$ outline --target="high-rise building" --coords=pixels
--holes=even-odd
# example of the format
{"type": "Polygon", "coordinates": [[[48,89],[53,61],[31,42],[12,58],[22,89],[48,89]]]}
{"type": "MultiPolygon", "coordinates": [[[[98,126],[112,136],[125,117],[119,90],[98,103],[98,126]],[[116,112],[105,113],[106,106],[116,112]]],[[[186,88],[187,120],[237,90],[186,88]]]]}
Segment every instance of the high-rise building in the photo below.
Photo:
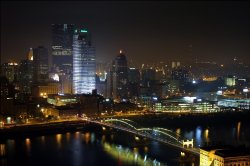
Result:
{"type": "Polygon", "coordinates": [[[95,74],[96,76],[96,66],[95,49],[92,45],[89,32],[85,29],[77,29],[74,31],[73,40],[73,93],[76,94],[88,93],[92,93],[92,90],[96,89],[96,85],[95,78],[96,80],[95,74]]]}
{"type": "Polygon", "coordinates": [[[14,86],[13,85],[9,83],[8,79],[4,76],[0,76],[0,115],[9,116],[14,113],[13,105],[15,94],[14,86]]]}
{"type": "Polygon", "coordinates": [[[142,69],[142,85],[146,87],[150,87],[152,84],[153,81],[154,83],[156,73],[155,69],[149,68],[145,68],[147,69],[142,69]]]}
{"type": "Polygon", "coordinates": [[[23,93],[31,93],[31,87],[33,80],[32,81],[33,77],[33,62],[31,60],[25,59],[27,60],[23,60],[20,62],[19,69],[19,75],[20,73],[19,81],[20,91],[23,93]]]}
{"type": "Polygon", "coordinates": [[[139,69],[133,68],[129,68],[128,73],[128,78],[129,82],[134,83],[139,83],[140,81],[140,73],[139,69]]]}
{"type": "Polygon", "coordinates": [[[49,69],[48,65],[49,61],[48,56],[48,51],[45,47],[41,46],[38,47],[33,49],[33,77],[34,83],[42,83],[47,81],[48,79],[48,69],[49,69]]]}
{"type": "Polygon", "coordinates": [[[31,47],[29,50],[27,59],[31,61],[33,61],[33,49],[31,47]]]}
{"type": "Polygon", "coordinates": [[[18,75],[18,63],[12,62],[8,62],[10,63],[4,63],[2,66],[2,71],[3,75],[7,78],[10,83],[15,82],[13,81],[17,81],[18,75]]]}
{"type": "Polygon", "coordinates": [[[120,100],[123,99],[127,99],[129,95],[128,86],[128,69],[126,56],[120,50],[120,54],[115,58],[113,65],[113,98],[120,100]]]}
{"type": "Polygon", "coordinates": [[[72,54],[72,46],[74,29],[74,25],[72,24],[52,24],[52,47],[51,45],[52,53],[52,64],[53,68],[64,72],[67,73],[71,73],[72,71],[72,59],[73,61],[72,54]]]}
{"type": "Polygon", "coordinates": [[[139,69],[133,68],[129,68],[128,73],[129,88],[130,96],[131,98],[139,96],[140,79],[140,73],[139,69]]]}

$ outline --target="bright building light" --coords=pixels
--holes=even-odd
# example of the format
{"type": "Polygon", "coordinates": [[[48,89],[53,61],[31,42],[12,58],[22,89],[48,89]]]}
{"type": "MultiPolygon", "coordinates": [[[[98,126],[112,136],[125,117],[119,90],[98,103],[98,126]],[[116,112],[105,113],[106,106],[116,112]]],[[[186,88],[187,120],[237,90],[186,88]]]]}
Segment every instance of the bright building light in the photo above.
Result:
{"type": "Polygon", "coordinates": [[[197,99],[197,97],[193,97],[185,96],[184,99],[186,102],[192,103],[194,99],[197,99]]]}
{"type": "Polygon", "coordinates": [[[248,91],[247,87],[246,89],[245,87],[243,90],[244,93],[247,93],[248,91]]]}
{"type": "Polygon", "coordinates": [[[222,95],[222,90],[219,90],[215,93],[218,95],[222,95]]]}
{"type": "Polygon", "coordinates": [[[52,78],[54,81],[58,81],[59,83],[59,75],[58,74],[54,74],[52,77],[52,78]]]}
{"type": "Polygon", "coordinates": [[[157,97],[153,97],[153,100],[158,100],[158,98],[157,97]]]}

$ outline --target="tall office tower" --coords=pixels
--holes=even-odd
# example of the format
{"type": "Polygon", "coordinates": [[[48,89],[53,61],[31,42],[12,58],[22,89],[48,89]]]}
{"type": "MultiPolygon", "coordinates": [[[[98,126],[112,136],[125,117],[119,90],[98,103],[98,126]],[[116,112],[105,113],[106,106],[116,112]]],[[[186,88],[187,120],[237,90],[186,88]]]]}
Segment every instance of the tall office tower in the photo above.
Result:
{"type": "Polygon", "coordinates": [[[74,25],[72,24],[52,24],[52,47],[51,45],[52,51],[52,64],[53,68],[64,73],[71,73],[72,71],[72,45],[74,29],[74,25]]]}
{"type": "Polygon", "coordinates": [[[132,97],[137,97],[139,96],[140,78],[140,73],[139,69],[133,68],[129,68],[128,73],[129,88],[130,96],[128,97],[134,98],[132,97]]]}
{"type": "Polygon", "coordinates": [[[123,99],[127,99],[129,95],[128,86],[128,69],[126,56],[120,50],[120,54],[115,58],[113,65],[113,95],[114,99],[122,100],[123,99]]]}
{"type": "Polygon", "coordinates": [[[130,83],[139,83],[140,81],[140,73],[139,69],[135,68],[129,68],[128,73],[128,79],[130,83]]]}
{"type": "Polygon", "coordinates": [[[89,32],[85,29],[76,29],[73,36],[73,94],[91,93],[96,87],[95,77],[96,73],[96,66],[95,49],[92,45],[91,43],[90,36],[89,32]]]}
{"type": "Polygon", "coordinates": [[[18,64],[14,62],[10,62],[8,63],[4,63],[2,66],[2,71],[3,75],[7,78],[10,83],[14,83],[12,82],[17,81],[18,77],[18,64]]]}
{"type": "Polygon", "coordinates": [[[25,93],[31,93],[31,87],[33,80],[32,81],[33,77],[33,61],[26,59],[27,60],[22,60],[20,63],[19,68],[19,72],[20,76],[19,78],[20,92],[25,93]]]}
{"type": "Polygon", "coordinates": [[[31,61],[33,61],[33,49],[31,48],[30,47],[27,59],[31,61]]]}
{"type": "Polygon", "coordinates": [[[48,51],[45,47],[41,46],[38,47],[33,49],[33,77],[34,83],[43,83],[47,81],[48,79],[48,61],[49,63],[48,56],[48,51]]]}
{"type": "Polygon", "coordinates": [[[107,97],[108,98],[113,98],[113,80],[114,66],[114,61],[112,61],[111,65],[110,63],[110,68],[108,69],[107,76],[107,89],[106,87],[107,91],[106,89],[107,97]]]}

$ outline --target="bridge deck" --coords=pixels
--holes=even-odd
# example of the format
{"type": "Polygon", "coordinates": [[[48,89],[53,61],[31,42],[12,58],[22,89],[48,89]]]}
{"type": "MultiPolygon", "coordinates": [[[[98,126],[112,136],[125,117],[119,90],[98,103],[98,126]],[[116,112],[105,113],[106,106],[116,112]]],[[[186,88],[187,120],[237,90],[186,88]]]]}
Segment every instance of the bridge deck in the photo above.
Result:
{"type": "Polygon", "coordinates": [[[157,136],[151,134],[147,132],[138,130],[116,125],[111,123],[101,122],[102,121],[86,120],[89,122],[94,123],[99,125],[113,128],[127,132],[140,136],[163,143],[177,148],[184,151],[189,152],[190,152],[196,155],[200,155],[199,148],[184,148],[182,144],[180,143],[175,143],[170,141],[157,136]]]}

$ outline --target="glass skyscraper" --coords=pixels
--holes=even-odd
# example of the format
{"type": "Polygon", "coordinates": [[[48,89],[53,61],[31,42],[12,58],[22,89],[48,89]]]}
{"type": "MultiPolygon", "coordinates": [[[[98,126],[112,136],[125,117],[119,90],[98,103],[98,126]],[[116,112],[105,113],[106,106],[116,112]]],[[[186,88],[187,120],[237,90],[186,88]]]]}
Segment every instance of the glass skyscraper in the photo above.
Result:
{"type": "Polygon", "coordinates": [[[83,94],[92,93],[92,92],[96,87],[95,77],[96,73],[96,65],[95,48],[92,46],[89,32],[85,29],[77,29],[74,31],[73,40],[73,93],[76,94],[83,94]]]}
{"type": "Polygon", "coordinates": [[[52,47],[51,45],[52,53],[52,64],[53,68],[61,71],[65,73],[71,73],[72,71],[72,45],[74,29],[75,26],[72,24],[52,24],[52,47]]]}

